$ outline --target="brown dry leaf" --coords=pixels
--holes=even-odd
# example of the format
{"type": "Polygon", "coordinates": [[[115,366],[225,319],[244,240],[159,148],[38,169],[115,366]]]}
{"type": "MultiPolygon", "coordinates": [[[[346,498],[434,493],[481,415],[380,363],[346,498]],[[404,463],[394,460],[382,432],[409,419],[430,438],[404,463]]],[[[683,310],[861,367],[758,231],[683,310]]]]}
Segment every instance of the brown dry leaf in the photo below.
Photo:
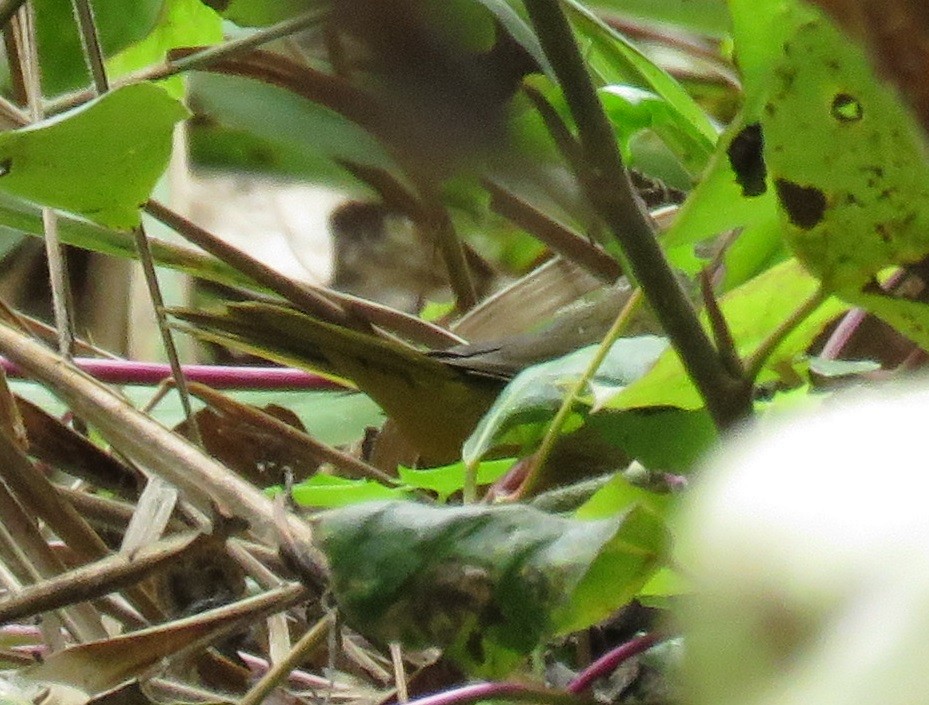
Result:
{"type": "Polygon", "coordinates": [[[308,598],[307,589],[302,585],[290,584],[281,588],[185,619],[109,639],[82,644],[51,655],[42,663],[20,671],[20,676],[34,681],[64,684],[78,689],[91,697],[113,689],[124,683],[140,676],[157,666],[165,659],[184,656],[224,636],[272,614],[288,608],[308,598]]]}
{"type": "Polygon", "coordinates": [[[142,480],[136,472],[93,443],[87,438],[77,433],[37,406],[18,396],[16,402],[29,439],[28,454],[37,459],[76,478],[82,479],[96,487],[112,492],[124,499],[137,499],[142,480]]]}
{"type": "Polygon", "coordinates": [[[4,623],[101,597],[133,584],[166,564],[182,563],[186,553],[201,559],[206,553],[217,553],[217,539],[209,535],[192,535],[188,533],[171,537],[142,548],[135,555],[116,554],[106,556],[95,562],[52,576],[27,587],[0,602],[0,622],[4,623]]]}
{"type": "Polygon", "coordinates": [[[29,441],[28,436],[14,397],[8,385],[5,373],[0,372],[0,424],[20,449],[24,451],[28,450],[29,441]]]}
{"type": "MultiPolygon", "coordinates": [[[[318,467],[319,463],[286,437],[257,426],[247,418],[236,414],[234,405],[230,405],[221,411],[205,408],[197,412],[195,416],[206,451],[259,488],[283,483],[285,472],[291,471],[295,480],[300,481],[312,475],[318,467]]],[[[265,413],[305,433],[305,428],[297,415],[285,408],[272,404],[261,409],[265,413]]],[[[189,438],[189,425],[186,421],[174,430],[189,438]]]]}

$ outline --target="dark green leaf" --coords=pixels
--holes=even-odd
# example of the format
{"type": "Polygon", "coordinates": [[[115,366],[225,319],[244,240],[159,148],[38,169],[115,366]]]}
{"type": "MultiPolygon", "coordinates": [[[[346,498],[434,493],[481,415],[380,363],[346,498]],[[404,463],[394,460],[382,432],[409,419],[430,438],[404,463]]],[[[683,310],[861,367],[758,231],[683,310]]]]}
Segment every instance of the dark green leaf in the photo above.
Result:
{"type": "Polygon", "coordinates": [[[471,673],[499,677],[509,672],[545,638],[590,625],[630,599],[660,564],[668,538],[662,522],[648,510],[636,507],[623,515],[597,521],[581,521],[551,516],[525,506],[438,508],[403,502],[363,504],[323,514],[318,520],[316,536],[332,567],[334,592],[347,620],[366,636],[385,643],[397,640],[414,649],[436,644],[471,673]]]}

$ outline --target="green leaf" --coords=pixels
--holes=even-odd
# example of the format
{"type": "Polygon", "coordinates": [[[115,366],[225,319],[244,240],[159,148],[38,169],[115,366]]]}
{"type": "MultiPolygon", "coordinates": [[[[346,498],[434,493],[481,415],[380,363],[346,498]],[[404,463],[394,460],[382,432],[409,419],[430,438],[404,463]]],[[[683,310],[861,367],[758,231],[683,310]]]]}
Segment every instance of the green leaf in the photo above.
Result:
{"type": "Polygon", "coordinates": [[[795,254],[829,289],[843,295],[857,293],[885,267],[920,261],[929,251],[929,175],[924,134],[893,89],[877,77],[864,50],[822,16],[803,23],[780,47],[783,53],[771,81],[762,113],[766,163],[779,201],[785,238],[795,254]]]}
{"type": "Polygon", "coordinates": [[[626,510],[633,505],[640,504],[647,507],[660,516],[664,516],[669,506],[670,495],[655,493],[633,484],[621,473],[615,473],[611,479],[599,489],[583,504],[574,513],[574,518],[584,520],[599,519],[609,517],[626,510]]]}
{"type": "Polygon", "coordinates": [[[546,638],[593,624],[630,599],[661,563],[667,547],[667,534],[661,521],[649,511],[637,507],[623,515],[597,521],[581,521],[549,515],[524,506],[440,508],[402,502],[364,504],[320,515],[316,529],[317,542],[328,558],[333,572],[333,589],[346,620],[367,637],[383,643],[398,641],[409,647],[440,646],[469,673],[491,677],[505,676],[546,638]]]}
{"type": "Polygon", "coordinates": [[[639,592],[637,599],[642,605],[664,609],[672,609],[677,605],[671,600],[681,595],[693,593],[693,586],[682,574],[666,566],[659,569],[639,592]]]}
{"type": "Polygon", "coordinates": [[[678,117],[678,130],[691,136],[695,143],[701,140],[711,145],[716,142],[717,132],[703,110],[670,75],[645,56],[640,50],[575,0],[565,0],[565,8],[588,52],[587,59],[592,70],[599,74],[603,84],[625,84],[649,90],[667,102],[670,108],[678,117]]]}
{"type": "MultiPolygon", "coordinates": [[[[514,378],[497,398],[463,446],[462,457],[465,463],[475,462],[515,427],[533,425],[535,429],[525,429],[521,439],[524,443],[537,440],[544,431],[547,423],[561,404],[567,389],[588,368],[598,346],[588,346],[565,356],[526,369],[514,378]]],[[[667,341],[654,335],[617,340],[592,380],[598,387],[622,388],[645,373],[667,347],[667,341]]]]}
{"type": "MultiPolygon", "coordinates": [[[[666,546],[667,536],[664,524],[650,510],[637,506],[625,514],[618,529],[600,549],[568,601],[555,610],[552,617],[558,634],[566,634],[583,629],[603,620],[612,611],[634,597],[659,566],[666,546]]],[[[616,521],[605,520],[608,526],[616,521]]]]}
{"type": "MultiPolygon", "coordinates": [[[[330,475],[317,474],[312,477],[293,486],[291,493],[292,498],[299,506],[318,508],[335,508],[382,500],[403,499],[410,493],[405,489],[385,486],[373,480],[363,479],[354,480],[330,475]]],[[[283,490],[279,487],[272,488],[272,494],[278,494],[283,490]]]]}
{"type": "MultiPolygon", "coordinates": [[[[819,289],[819,282],[804,271],[796,260],[791,259],[770,269],[722,297],[720,304],[740,355],[749,355],[780,325],[786,321],[800,304],[811,297],[819,289]]],[[[671,406],[687,409],[702,408],[702,400],[683,368],[676,353],[670,349],[658,361],[648,374],[619,393],[606,405],[611,408],[627,409],[655,406],[671,406]]],[[[833,297],[822,304],[787,336],[766,361],[767,380],[780,375],[778,368],[784,364],[792,364],[807,348],[826,324],[849,307],[833,297]]]]}
{"type": "Polygon", "coordinates": [[[788,0],[758,4],[732,0],[733,34],[746,88],[749,114],[759,117],[764,143],[764,161],[756,166],[766,173],[769,190],[776,198],[784,240],[806,269],[822,280],[824,288],[872,312],[923,346],[929,348],[929,313],[924,305],[879,294],[871,285],[882,269],[921,261],[929,252],[929,211],[922,205],[929,200],[929,172],[926,137],[894,90],[877,76],[865,51],[817,11],[788,0]]]}
{"type": "Polygon", "coordinates": [[[36,203],[73,212],[106,226],[131,230],[140,223],[139,206],[145,202],[169,160],[173,125],[187,116],[187,110],[162,89],[151,84],[140,83],[120,88],[81,107],[32,126],[0,134],[0,190],[36,203]]]}
{"type": "MultiPolygon", "coordinates": [[[[752,239],[759,231],[765,240],[781,241],[780,223],[775,198],[763,175],[753,188],[746,188],[747,178],[739,175],[733,167],[732,143],[743,135],[744,121],[740,120],[737,124],[729,128],[719,141],[716,152],[709,161],[707,170],[700,182],[689,195],[671,226],[662,236],[662,243],[674,265],[691,274],[698,272],[707,264],[694,256],[694,245],[734,228],[743,228],[740,238],[752,239]]],[[[761,159],[761,143],[757,147],[757,159],[761,159]]]]}
{"type": "Polygon", "coordinates": [[[620,449],[629,457],[638,461],[648,469],[675,472],[689,472],[693,466],[718,439],[716,428],[706,409],[687,410],[671,407],[651,407],[620,411],[606,409],[590,415],[585,422],[584,429],[588,434],[595,434],[609,445],[620,449]]]}
{"type": "MultiPolygon", "coordinates": [[[[221,19],[215,12],[198,0],[165,0],[159,19],[153,30],[142,40],[127,47],[107,61],[108,72],[112,78],[162,62],[170,50],[179,47],[195,47],[215,44],[221,42],[223,38],[221,19]]],[[[160,84],[173,96],[179,99],[184,97],[183,77],[177,76],[166,80],[160,84]]]]}
{"type": "Polygon", "coordinates": [[[701,135],[695,135],[693,130],[682,130],[682,123],[679,115],[666,100],[660,98],[652,92],[630,86],[611,85],[599,90],[600,99],[620,140],[624,155],[628,159],[632,137],[643,130],[648,129],[654,132],[694,176],[698,175],[706,165],[713,152],[714,142],[701,135]]]}
{"type": "MultiPolygon", "coordinates": [[[[71,3],[60,0],[34,0],[37,39],[39,48],[43,89],[45,95],[53,95],[89,85],[91,81],[71,3]]],[[[91,4],[104,56],[112,56],[124,48],[143,39],[155,25],[164,0],[92,0],[91,4]]]]}
{"type": "Polygon", "coordinates": [[[737,62],[743,79],[745,98],[750,122],[759,118],[762,102],[766,99],[770,78],[781,66],[782,46],[795,32],[800,25],[814,17],[809,7],[794,0],[728,0],[732,22],[732,34],[737,62]]]}
{"type": "MultiPolygon", "coordinates": [[[[410,487],[430,491],[436,493],[438,502],[445,503],[451,495],[463,489],[467,468],[465,462],[460,462],[440,467],[424,469],[413,469],[401,465],[397,468],[400,481],[410,487]]],[[[504,459],[481,462],[477,467],[476,478],[477,485],[486,485],[491,484],[503,476],[515,463],[517,459],[508,458],[504,459]]]]}

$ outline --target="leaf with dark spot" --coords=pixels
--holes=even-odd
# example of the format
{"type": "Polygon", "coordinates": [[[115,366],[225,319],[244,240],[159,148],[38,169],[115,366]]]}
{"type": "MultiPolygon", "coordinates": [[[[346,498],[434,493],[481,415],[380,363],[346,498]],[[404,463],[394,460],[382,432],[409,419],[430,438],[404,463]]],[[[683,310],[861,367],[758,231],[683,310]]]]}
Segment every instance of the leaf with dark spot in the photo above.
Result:
{"type": "Polygon", "coordinates": [[[763,155],[763,137],[760,124],[754,123],[745,127],[734,137],[727,150],[727,154],[731,166],[736,176],[736,181],[742,189],[743,196],[748,197],[760,196],[766,192],[766,178],[767,172],[763,155]]]}
{"type": "Polygon", "coordinates": [[[759,103],[775,109],[759,109],[764,138],[764,159],[786,222],[783,234],[794,255],[831,290],[843,296],[858,291],[882,269],[919,260],[929,254],[929,211],[912,206],[929,201],[929,172],[926,160],[926,139],[895,91],[878,77],[861,47],[814,10],[798,8],[792,19],[798,22],[789,39],[791,51],[777,58],[759,103]]]}
{"type": "Polygon", "coordinates": [[[805,187],[785,179],[777,179],[775,183],[778,199],[788,216],[790,222],[800,228],[808,230],[814,227],[822,221],[826,208],[826,198],[822,191],[814,187],[805,187]]]}
{"type": "Polygon", "coordinates": [[[831,111],[833,117],[840,122],[855,122],[859,121],[863,118],[864,112],[862,104],[854,97],[846,93],[838,93],[833,100],[831,111]]]}

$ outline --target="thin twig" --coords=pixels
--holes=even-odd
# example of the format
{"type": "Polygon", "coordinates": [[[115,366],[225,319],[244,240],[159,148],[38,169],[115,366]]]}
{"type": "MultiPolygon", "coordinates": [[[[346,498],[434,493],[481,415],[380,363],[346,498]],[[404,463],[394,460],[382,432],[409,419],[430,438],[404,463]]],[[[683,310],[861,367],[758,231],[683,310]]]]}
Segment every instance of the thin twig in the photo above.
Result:
{"type": "Polygon", "coordinates": [[[655,238],[654,227],[638,198],[623,164],[612,128],[602,108],[571,28],[557,0],[526,0],[526,7],[546,55],[553,68],[575,121],[588,166],[588,173],[583,183],[586,192],[619,243],[634,275],[704,400],[717,426],[724,428],[751,413],[751,388],[742,379],[732,378],[700,323],[691,302],[669,266],[655,238]]]}
{"type": "Polygon", "coordinates": [[[73,298],[68,278],[67,255],[59,237],[58,216],[51,208],[43,207],[41,211],[52,294],[54,314],[59,350],[67,360],[73,357],[75,340],[74,325],[75,320],[73,298]]]}
{"type": "MultiPolygon", "coordinates": [[[[67,278],[68,269],[66,255],[59,238],[57,214],[48,207],[41,210],[54,314],[58,338],[59,350],[66,359],[72,357],[74,337],[74,321],[72,300],[67,278]]],[[[43,120],[41,78],[35,27],[34,10],[31,4],[26,4],[20,10],[13,28],[18,31],[17,47],[21,54],[18,62],[22,73],[21,80],[25,91],[31,123],[43,120]]]]}
{"type": "Polygon", "coordinates": [[[541,91],[530,85],[525,85],[523,89],[526,95],[533,104],[559,151],[575,175],[581,175],[583,164],[583,155],[581,146],[577,139],[570,131],[564,121],[541,91]]]}
{"type": "Polygon", "coordinates": [[[304,285],[282,275],[245,253],[229,245],[219,238],[156,200],[152,199],[143,206],[146,212],[191,242],[274,291],[302,310],[325,320],[346,325],[353,323],[355,328],[367,328],[358,321],[351,321],[345,310],[328,299],[304,285]]]}
{"type": "Polygon", "coordinates": [[[744,377],[744,370],[730,328],[721,309],[713,288],[712,279],[710,269],[704,268],[699,275],[702,295],[707,316],[717,349],[723,362],[733,377],[744,377]]]}
{"type": "MultiPolygon", "coordinates": [[[[117,78],[113,83],[114,88],[139,82],[161,80],[187,71],[201,69],[217,61],[248,52],[263,44],[294,33],[311,26],[325,16],[327,10],[316,9],[266,28],[259,30],[239,39],[232,40],[194,52],[182,57],[117,78]]],[[[47,114],[54,114],[80,105],[92,99],[95,91],[85,90],[70,94],[49,103],[46,107],[47,114]]]]}
{"type": "Polygon", "coordinates": [[[26,125],[29,121],[29,117],[27,113],[6,97],[0,95],[0,114],[6,118],[15,125],[26,125]]]}
{"type": "Polygon", "coordinates": [[[324,642],[334,622],[333,614],[328,614],[321,619],[309,630],[303,636],[294,646],[284,659],[273,665],[249,691],[239,700],[238,705],[260,705],[271,693],[273,689],[324,642]]]}
{"type": "MultiPolygon", "coordinates": [[[[183,412],[191,430],[192,439],[199,445],[203,445],[203,440],[196,417],[193,411],[187,383],[183,375],[176,343],[169,327],[165,313],[164,300],[157,277],[154,260],[144,227],[140,224],[133,232],[137,254],[144,276],[149,296],[153,307],[157,325],[180,399],[183,412]]],[[[89,0],[72,0],[78,22],[84,54],[98,94],[103,95],[109,90],[109,81],[107,75],[97,27],[89,0]]]]}
{"type": "Polygon", "coordinates": [[[95,90],[98,95],[102,95],[109,91],[109,82],[107,77],[103,55],[94,15],[89,0],[72,0],[72,4],[79,29],[84,55],[94,83],[95,90]]]}
{"type": "Polygon", "coordinates": [[[193,439],[198,445],[202,445],[203,441],[197,420],[192,407],[188,385],[181,363],[177,347],[166,317],[164,300],[157,277],[153,255],[143,226],[140,224],[133,232],[137,251],[161,338],[181,403],[184,415],[190,424],[193,439]]]}
{"type": "Polygon", "coordinates": [[[451,219],[439,197],[431,187],[423,196],[424,202],[419,219],[414,220],[414,225],[424,233],[428,242],[437,246],[444,262],[454,296],[457,310],[462,314],[473,308],[477,302],[477,294],[463,245],[455,230],[451,219]]]}
{"type": "Polygon", "coordinates": [[[607,283],[613,284],[622,274],[621,268],[615,259],[598,247],[497,183],[490,179],[484,179],[481,184],[491,195],[491,209],[495,212],[529,233],[552,249],[607,283]]]}

